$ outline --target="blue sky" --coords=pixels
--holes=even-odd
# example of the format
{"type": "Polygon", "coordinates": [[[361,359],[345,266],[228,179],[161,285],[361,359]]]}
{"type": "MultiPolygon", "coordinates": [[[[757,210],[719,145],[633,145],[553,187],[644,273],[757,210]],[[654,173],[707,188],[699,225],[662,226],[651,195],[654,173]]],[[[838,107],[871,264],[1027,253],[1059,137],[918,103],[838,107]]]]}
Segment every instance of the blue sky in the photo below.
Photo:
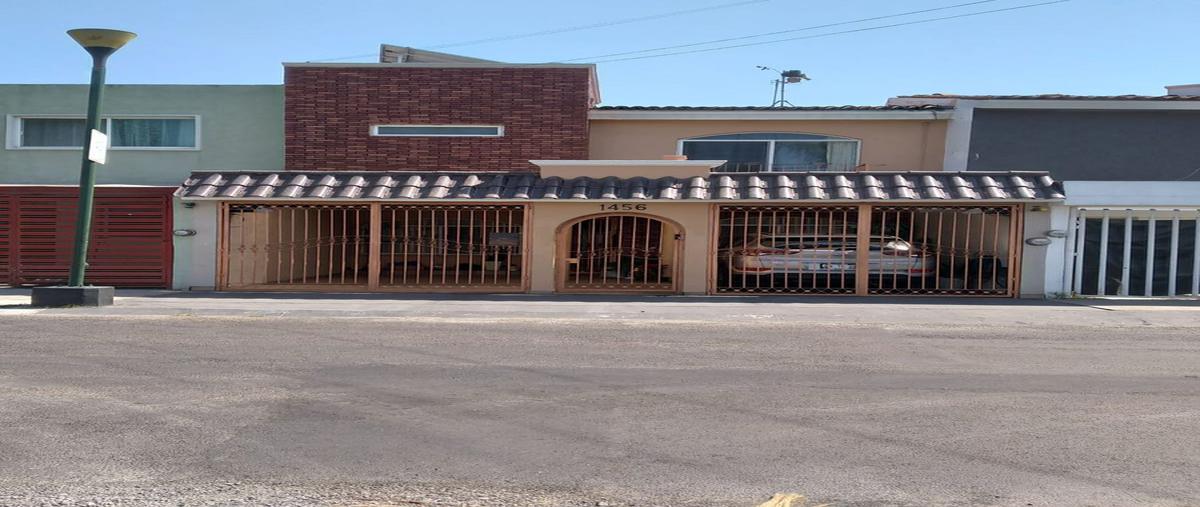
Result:
{"type": "MultiPolygon", "coordinates": [[[[317,60],[375,53],[380,43],[426,47],[712,7],[708,10],[586,30],[444,48],[448,52],[512,62],[546,62],[777,31],[964,3],[970,0],[607,0],[603,2],[548,0],[464,1],[241,0],[175,1],[3,0],[0,35],[7,50],[0,52],[0,83],[83,83],[88,77],[88,56],[63,33],[69,28],[95,26],[131,30],[140,36],[110,60],[109,83],[281,83],[281,62],[317,60]]],[[[882,104],[888,96],[927,92],[983,93],[1162,94],[1162,85],[1200,82],[1195,52],[1195,21],[1200,18],[1200,0],[1071,0],[1065,3],[929,23],[671,57],[603,63],[598,66],[605,105],[760,105],[770,102],[770,76],[755,65],[802,69],[814,80],[790,88],[789,99],[798,105],[882,104]]],[[[1044,0],[993,0],[974,6],[785,35],[795,37],[1037,3],[1044,0]]],[[[369,56],[339,61],[373,61],[369,56]]]]}

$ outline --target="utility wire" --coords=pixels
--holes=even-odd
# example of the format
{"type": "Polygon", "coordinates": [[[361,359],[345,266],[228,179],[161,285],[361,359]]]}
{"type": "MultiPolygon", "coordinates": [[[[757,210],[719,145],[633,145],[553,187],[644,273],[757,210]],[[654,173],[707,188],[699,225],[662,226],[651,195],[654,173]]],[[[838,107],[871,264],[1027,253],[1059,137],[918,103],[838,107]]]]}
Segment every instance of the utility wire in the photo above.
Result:
{"type": "Polygon", "coordinates": [[[699,46],[778,35],[867,22],[958,8],[993,2],[998,0],[979,0],[970,2],[946,6],[850,20],[810,26],[799,28],[734,37],[684,44],[631,51],[589,56],[560,61],[563,62],[590,61],[598,59],[676,49],[699,46]]]}
{"type": "Polygon", "coordinates": [[[1054,0],[1043,2],[1020,5],[1012,7],[947,16],[883,25],[804,36],[732,45],[640,56],[635,56],[594,61],[591,63],[606,63],[666,57],[687,54],[699,53],[729,49],[762,45],[773,44],[790,41],[811,39],[890,28],[929,23],[939,21],[977,16],[988,14],[1025,9],[1054,4],[1065,3],[1072,0],[1054,0]]]}
{"type": "Polygon", "coordinates": [[[429,49],[436,49],[512,40],[600,28],[684,15],[766,2],[771,0],[744,0],[742,1],[668,12],[652,15],[634,17],[554,29],[526,33],[492,37],[467,41],[430,46],[429,49]]]}
{"type": "MultiPolygon", "coordinates": [[[[513,34],[430,46],[426,49],[438,49],[528,38],[593,29],[671,17],[753,4],[768,2],[772,0],[742,0],[742,1],[720,4],[704,7],[673,11],[650,15],[619,19],[582,25],[518,34],[513,34]]],[[[363,58],[377,55],[379,53],[365,53],[340,57],[314,60],[309,62],[325,62],[363,58]]]]}

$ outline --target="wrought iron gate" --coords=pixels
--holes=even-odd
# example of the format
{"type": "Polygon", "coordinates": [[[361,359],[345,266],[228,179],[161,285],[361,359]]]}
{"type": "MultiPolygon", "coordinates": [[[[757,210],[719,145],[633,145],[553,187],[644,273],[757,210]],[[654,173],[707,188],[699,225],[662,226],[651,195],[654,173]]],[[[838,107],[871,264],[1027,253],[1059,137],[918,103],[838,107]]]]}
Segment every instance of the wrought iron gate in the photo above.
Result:
{"type": "Polygon", "coordinates": [[[250,290],[446,290],[521,291],[524,287],[524,250],[525,207],[516,205],[308,205],[227,204],[219,276],[221,289],[250,290]]]}
{"type": "Polygon", "coordinates": [[[678,233],[673,225],[651,217],[636,215],[605,215],[583,219],[569,225],[561,234],[559,251],[566,254],[560,260],[560,290],[576,291],[675,292],[677,279],[678,233]]]}
{"type": "Polygon", "coordinates": [[[721,206],[717,212],[714,293],[835,294],[942,294],[1008,296],[1014,295],[1019,224],[1014,206],[895,206],[847,205],[839,206],[721,206]]]}
{"type": "Polygon", "coordinates": [[[385,288],[436,289],[452,288],[497,291],[520,291],[524,285],[524,253],[525,207],[516,205],[508,206],[477,205],[473,206],[441,205],[418,206],[410,205],[396,206],[386,205],[382,207],[381,286],[385,288]]]}

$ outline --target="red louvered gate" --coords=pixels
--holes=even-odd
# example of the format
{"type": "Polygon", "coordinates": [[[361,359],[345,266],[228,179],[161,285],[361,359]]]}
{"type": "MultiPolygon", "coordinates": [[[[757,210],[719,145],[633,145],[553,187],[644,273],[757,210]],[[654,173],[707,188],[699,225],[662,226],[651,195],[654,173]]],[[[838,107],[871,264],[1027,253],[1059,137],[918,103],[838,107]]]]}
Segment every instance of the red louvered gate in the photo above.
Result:
{"type": "MultiPolygon", "coordinates": [[[[86,277],[86,283],[130,287],[170,287],[172,270],[171,199],[172,188],[98,187],[96,191],[95,210],[86,277]]],[[[15,285],[45,285],[65,282],[69,271],[77,210],[77,189],[73,187],[0,187],[0,282],[15,285]]]]}
{"type": "Polygon", "coordinates": [[[11,214],[13,207],[11,195],[4,189],[0,187],[0,285],[6,285],[11,283],[12,273],[12,264],[11,260],[12,254],[12,242],[10,238],[12,227],[11,223],[12,221],[11,214]]]}

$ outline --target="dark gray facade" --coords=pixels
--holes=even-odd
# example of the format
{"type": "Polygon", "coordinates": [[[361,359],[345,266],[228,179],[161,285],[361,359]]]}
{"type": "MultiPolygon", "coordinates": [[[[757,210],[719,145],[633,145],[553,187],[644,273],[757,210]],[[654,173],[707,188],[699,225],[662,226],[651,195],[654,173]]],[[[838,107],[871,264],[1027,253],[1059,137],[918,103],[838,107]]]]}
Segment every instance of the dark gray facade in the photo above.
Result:
{"type": "Polygon", "coordinates": [[[973,118],[967,168],[972,171],[1023,170],[1049,171],[1055,180],[1200,181],[1200,111],[1159,110],[1121,111],[1023,109],[1019,110],[975,108],[973,118]]]}

